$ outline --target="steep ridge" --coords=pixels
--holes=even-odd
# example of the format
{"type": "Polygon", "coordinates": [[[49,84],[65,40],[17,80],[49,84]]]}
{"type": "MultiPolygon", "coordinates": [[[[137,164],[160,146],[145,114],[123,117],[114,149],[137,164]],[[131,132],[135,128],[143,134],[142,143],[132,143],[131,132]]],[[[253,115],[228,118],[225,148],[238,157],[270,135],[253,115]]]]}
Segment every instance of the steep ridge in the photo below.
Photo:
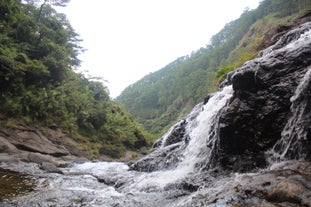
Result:
{"type": "Polygon", "coordinates": [[[258,8],[253,10],[247,10],[237,19],[226,24],[223,29],[213,36],[207,45],[188,55],[177,59],[158,71],[149,74],[140,80],[126,88],[116,100],[120,103],[151,133],[157,138],[161,136],[180,118],[190,112],[194,105],[200,102],[208,93],[216,91],[218,85],[225,77],[228,72],[239,67],[246,61],[255,58],[260,51],[275,43],[281,36],[291,29],[302,23],[310,20],[311,2],[304,0],[290,0],[286,1],[272,0],[265,0],[260,2],[258,8]]]}

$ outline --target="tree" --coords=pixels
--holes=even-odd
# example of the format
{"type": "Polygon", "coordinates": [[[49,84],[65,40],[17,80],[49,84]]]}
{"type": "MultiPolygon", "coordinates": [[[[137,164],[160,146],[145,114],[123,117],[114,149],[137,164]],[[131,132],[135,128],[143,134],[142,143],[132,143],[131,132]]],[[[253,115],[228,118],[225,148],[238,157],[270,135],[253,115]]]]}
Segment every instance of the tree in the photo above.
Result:
{"type": "Polygon", "coordinates": [[[55,6],[59,6],[63,7],[67,6],[70,1],[71,0],[26,0],[24,1],[29,4],[42,5],[39,7],[45,6],[43,5],[49,4],[55,6]]]}
{"type": "Polygon", "coordinates": [[[39,6],[40,4],[40,8],[38,14],[36,18],[36,22],[39,22],[43,11],[44,7],[49,4],[50,5],[52,6],[63,7],[67,6],[70,1],[71,0],[25,0],[25,2],[27,2],[29,4],[35,5],[39,6]]]}

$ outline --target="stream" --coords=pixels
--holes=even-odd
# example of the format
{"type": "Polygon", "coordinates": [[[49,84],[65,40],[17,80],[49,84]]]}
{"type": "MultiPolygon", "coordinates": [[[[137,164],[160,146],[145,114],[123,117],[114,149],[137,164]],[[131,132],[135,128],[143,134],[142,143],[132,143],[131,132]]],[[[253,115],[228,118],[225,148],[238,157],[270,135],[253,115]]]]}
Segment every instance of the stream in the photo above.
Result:
{"type": "Polygon", "coordinates": [[[34,164],[15,165],[13,164],[1,166],[6,168],[31,174],[31,177],[26,177],[20,176],[19,180],[23,179],[23,182],[30,182],[33,190],[25,190],[17,197],[12,197],[8,196],[6,199],[0,200],[0,206],[40,206],[44,207],[53,206],[75,206],[112,207],[121,206],[136,207],[140,206],[144,207],[165,206],[178,206],[176,202],[192,192],[187,189],[181,189],[184,187],[177,186],[183,184],[182,179],[179,179],[174,171],[159,171],[151,173],[131,171],[127,165],[123,163],[113,162],[100,162],[94,163],[73,164],[72,167],[62,169],[65,174],[46,173],[40,170],[38,166],[34,164]]]}
{"type": "MultiPolygon", "coordinates": [[[[213,176],[206,177],[207,171],[203,171],[202,163],[211,156],[212,148],[205,144],[206,140],[205,134],[213,134],[213,124],[219,111],[227,102],[232,94],[232,87],[228,86],[219,92],[215,93],[205,105],[199,104],[186,118],[187,125],[185,138],[191,136],[191,140],[185,140],[181,142],[178,153],[176,152],[172,161],[161,161],[167,163],[171,162],[172,167],[165,168],[152,172],[143,172],[131,170],[127,164],[115,162],[105,162],[74,164],[66,168],[62,169],[63,174],[47,173],[40,169],[39,165],[31,163],[2,163],[0,167],[20,172],[31,175],[30,180],[34,180],[35,184],[32,191],[18,197],[3,200],[2,204],[5,206],[72,206],[114,207],[119,206],[136,207],[140,206],[144,207],[165,206],[185,206],[184,199],[186,199],[199,189],[203,187],[202,182],[206,184],[216,182],[213,176]]],[[[168,147],[163,144],[153,152],[161,152],[168,147]]],[[[215,138],[212,136],[208,142],[213,143],[215,138]]],[[[216,181],[225,183],[228,182],[226,177],[224,180],[216,181]]],[[[164,135],[163,142],[167,139],[164,135]]]]}
{"type": "MultiPolygon", "coordinates": [[[[22,162],[11,163],[5,162],[0,162],[0,207],[137,207],[240,207],[245,206],[288,207],[311,206],[311,164],[310,160],[311,134],[310,92],[311,88],[311,68],[310,64],[311,44],[311,24],[310,22],[290,32],[274,46],[270,47],[263,51],[259,57],[246,63],[237,71],[237,75],[231,74],[235,82],[222,87],[220,91],[212,94],[206,104],[199,103],[188,115],[178,122],[160,139],[156,143],[152,152],[146,156],[132,163],[108,162],[99,162],[73,163],[61,169],[62,174],[48,173],[40,168],[39,164],[22,162]],[[274,114],[273,107],[285,106],[277,101],[285,95],[290,96],[288,113],[280,130],[278,140],[274,141],[275,137],[270,137],[260,140],[261,132],[271,132],[273,123],[263,128],[258,127],[251,130],[244,142],[247,149],[243,151],[236,150],[241,148],[241,142],[230,140],[235,136],[240,139],[239,132],[234,127],[229,137],[219,135],[219,131],[225,127],[225,118],[222,110],[227,107],[227,114],[233,113],[233,124],[237,121],[236,117],[244,113],[246,122],[241,122],[246,126],[249,122],[255,124],[264,118],[266,114],[250,116],[255,109],[252,104],[257,107],[260,102],[268,114],[274,114]],[[299,69],[300,73],[296,76],[295,83],[290,82],[289,89],[284,86],[285,78],[275,83],[276,77],[267,72],[281,71],[277,75],[285,74],[289,81],[293,80],[292,72],[299,69]],[[264,167],[258,167],[251,158],[259,155],[267,160],[264,167]],[[247,144],[250,139],[253,145],[259,145],[260,153],[249,150],[251,146],[247,144]],[[248,99],[251,93],[256,93],[260,99],[248,99]],[[276,99],[271,98],[270,92],[281,92],[281,96],[277,93],[276,99]],[[270,81],[274,87],[273,91],[270,86],[263,85],[270,81]],[[286,57],[290,63],[280,64],[286,57]],[[246,170],[239,165],[252,166],[246,170]],[[223,165],[218,164],[221,157],[227,159],[222,159],[223,165]],[[267,97],[262,96],[268,90],[267,97]],[[231,99],[235,95],[235,102],[231,99]],[[289,71],[287,76],[285,69],[289,71]],[[268,81],[264,82],[265,77],[268,81]]],[[[287,108],[285,107],[272,117],[274,119],[287,108]]]]}

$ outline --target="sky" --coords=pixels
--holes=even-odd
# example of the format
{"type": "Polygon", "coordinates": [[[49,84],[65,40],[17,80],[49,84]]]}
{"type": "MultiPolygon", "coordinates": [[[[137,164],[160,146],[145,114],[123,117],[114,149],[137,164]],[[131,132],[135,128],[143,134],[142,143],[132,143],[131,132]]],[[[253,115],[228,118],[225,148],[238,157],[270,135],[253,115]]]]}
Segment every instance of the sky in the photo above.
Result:
{"type": "Polygon", "coordinates": [[[86,76],[103,78],[112,98],[116,97],[128,86],[134,83],[148,74],[162,68],[179,57],[187,55],[196,50],[207,45],[211,37],[222,29],[226,23],[238,18],[247,7],[252,9],[257,7],[260,0],[87,0],[71,0],[67,7],[61,9],[61,12],[65,13],[71,24],[80,37],[84,41],[80,44],[86,51],[78,57],[83,61],[78,71],[82,71],[86,76]]]}

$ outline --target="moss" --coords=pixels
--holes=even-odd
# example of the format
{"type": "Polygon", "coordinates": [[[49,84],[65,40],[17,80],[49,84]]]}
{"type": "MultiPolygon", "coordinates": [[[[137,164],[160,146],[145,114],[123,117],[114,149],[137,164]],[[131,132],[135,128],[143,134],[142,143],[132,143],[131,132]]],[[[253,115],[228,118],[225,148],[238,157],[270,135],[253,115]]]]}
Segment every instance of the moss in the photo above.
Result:
{"type": "Polygon", "coordinates": [[[26,175],[16,172],[0,168],[0,201],[4,199],[10,198],[23,195],[30,192],[34,190],[35,185],[36,185],[34,180],[26,175]]]}

